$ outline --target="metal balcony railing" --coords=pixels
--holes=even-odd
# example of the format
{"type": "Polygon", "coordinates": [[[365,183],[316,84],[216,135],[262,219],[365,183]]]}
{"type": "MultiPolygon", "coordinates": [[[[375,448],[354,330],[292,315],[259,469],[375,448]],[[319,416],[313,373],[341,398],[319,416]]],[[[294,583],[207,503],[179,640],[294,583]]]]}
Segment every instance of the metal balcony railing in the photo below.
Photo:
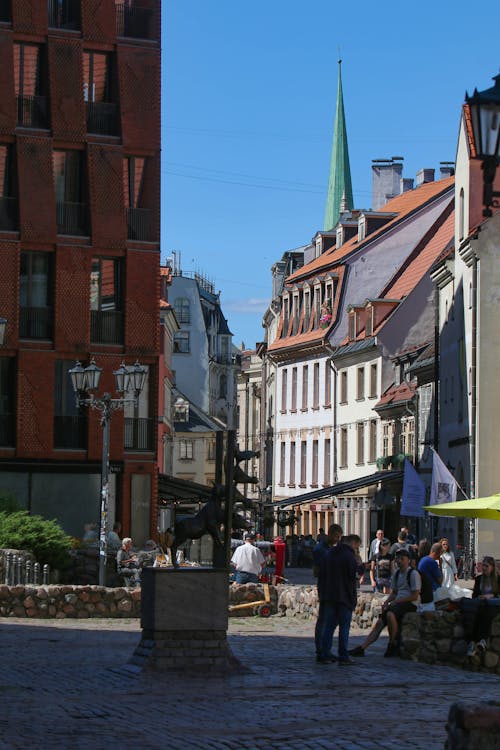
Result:
{"type": "Polygon", "coordinates": [[[110,344],[123,344],[124,337],[123,326],[124,315],[122,311],[110,310],[101,311],[99,310],[91,310],[91,340],[93,343],[110,344]]]}
{"type": "Polygon", "coordinates": [[[87,449],[87,431],[88,421],[86,415],[68,416],[60,416],[54,415],[54,449],[87,449]]]}
{"type": "Polygon", "coordinates": [[[0,230],[7,231],[16,231],[18,228],[18,203],[17,198],[11,197],[0,197],[0,230]]]}
{"type": "Polygon", "coordinates": [[[153,422],[152,418],[124,418],[124,450],[151,451],[153,444],[153,434],[152,430],[153,422]]]}
{"type": "Polygon", "coordinates": [[[0,446],[5,447],[15,447],[15,415],[8,413],[6,414],[0,414],[0,446]]]}
{"type": "Polygon", "coordinates": [[[128,239],[147,241],[152,241],[151,218],[151,210],[142,208],[127,208],[127,233],[128,239]]]}
{"type": "Polygon", "coordinates": [[[11,4],[10,0],[0,0],[0,22],[10,23],[12,19],[11,8],[11,4]]]}
{"type": "Polygon", "coordinates": [[[19,126],[27,127],[48,129],[48,98],[44,96],[17,96],[17,121],[19,126]]]}
{"type": "Polygon", "coordinates": [[[117,104],[108,102],[86,102],[86,116],[87,132],[92,134],[116,136],[119,135],[119,125],[118,108],[117,104]]]}
{"type": "Polygon", "coordinates": [[[53,336],[53,312],[52,307],[20,307],[19,316],[19,337],[22,339],[36,339],[51,340],[53,336]]]}
{"type": "Polygon", "coordinates": [[[57,221],[58,233],[67,235],[88,236],[87,211],[87,204],[70,202],[58,202],[56,207],[57,209],[57,221]]]}
{"type": "Polygon", "coordinates": [[[134,2],[132,6],[124,3],[117,3],[116,8],[116,25],[117,35],[120,36],[142,39],[151,39],[151,30],[152,10],[149,8],[141,7],[140,3],[134,2]]]}
{"type": "Polygon", "coordinates": [[[80,0],[49,0],[48,5],[48,22],[49,28],[57,28],[71,30],[80,30],[80,0]]]}

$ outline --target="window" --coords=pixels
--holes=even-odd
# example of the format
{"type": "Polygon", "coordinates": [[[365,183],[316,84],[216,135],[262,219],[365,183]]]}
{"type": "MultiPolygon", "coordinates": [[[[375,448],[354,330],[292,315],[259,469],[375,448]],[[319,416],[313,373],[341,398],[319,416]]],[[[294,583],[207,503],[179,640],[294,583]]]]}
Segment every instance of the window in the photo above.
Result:
{"type": "Polygon", "coordinates": [[[356,325],[355,317],[355,313],[353,312],[349,313],[348,320],[348,337],[350,341],[353,341],[356,337],[356,332],[355,323],[356,325]]]}
{"type": "Polygon", "coordinates": [[[331,440],[328,438],[324,440],[324,473],[323,482],[325,486],[330,486],[331,480],[330,472],[331,456],[331,440]]]}
{"type": "Polygon", "coordinates": [[[54,151],[53,155],[54,177],[56,201],[58,233],[62,234],[79,236],[88,234],[87,209],[85,202],[85,192],[83,158],[83,152],[73,150],[69,151],[54,151]]]}
{"type": "Polygon", "coordinates": [[[363,464],[365,459],[364,458],[364,440],[365,426],[363,422],[359,422],[356,426],[357,438],[357,464],[363,464]]]}
{"type": "Polygon", "coordinates": [[[14,80],[17,105],[17,119],[18,125],[33,128],[48,128],[48,101],[45,88],[46,75],[44,61],[43,49],[40,45],[20,43],[14,43],[14,80]]]}
{"type": "Polygon", "coordinates": [[[207,461],[215,461],[216,453],[216,444],[215,440],[211,438],[207,440],[207,461]]]}
{"type": "Polygon", "coordinates": [[[286,412],[287,404],[287,370],[283,368],[281,379],[281,411],[282,413],[286,412]]]}
{"type": "Polygon", "coordinates": [[[181,439],[179,442],[179,460],[193,460],[194,456],[194,444],[192,440],[181,439]]]}
{"type": "Polygon", "coordinates": [[[312,447],[312,467],[311,486],[318,486],[318,440],[313,440],[312,447]]]}
{"type": "Polygon", "coordinates": [[[221,374],[219,382],[219,398],[222,399],[226,399],[227,397],[227,377],[225,374],[221,374]]]}
{"type": "Polygon", "coordinates": [[[115,344],[123,343],[124,334],[123,329],[123,264],[120,259],[98,258],[92,258],[90,286],[91,334],[91,341],[96,343],[115,344]]]}
{"type": "Polygon", "coordinates": [[[377,395],[377,363],[371,364],[370,369],[370,398],[375,398],[377,395]]]}
{"type": "MultiPolygon", "coordinates": [[[[146,157],[128,156],[123,159],[123,183],[124,197],[127,221],[128,239],[147,241],[152,240],[151,219],[151,210],[143,205],[143,197],[145,177],[147,162],[146,157]]],[[[174,302],[174,307],[177,314],[177,309],[174,302]]],[[[178,322],[191,322],[187,320],[178,322]]],[[[189,314],[189,300],[188,305],[188,316],[189,314]]]]}
{"type": "Polygon", "coordinates": [[[10,23],[12,19],[11,10],[11,4],[10,0],[0,0],[0,23],[10,23]]]}
{"type": "Polygon", "coordinates": [[[315,363],[313,369],[313,408],[318,410],[319,406],[319,381],[320,367],[319,363],[315,363]]]}
{"type": "Polygon", "coordinates": [[[373,307],[369,306],[366,309],[365,330],[366,336],[372,336],[373,332],[373,307]]]}
{"type": "Polygon", "coordinates": [[[370,420],[369,425],[369,462],[375,462],[376,458],[377,442],[377,420],[370,420]]]}
{"type": "MultiPolygon", "coordinates": [[[[153,448],[153,421],[150,416],[149,376],[148,376],[138,399],[137,404],[131,403],[126,403],[124,409],[124,446],[125,450],[141,451],[151,451],[153,448]]],[[[145,365],[145,366],[149,373],[149,366],[145,365]]]]}
{"type": "Polygon", "coordinates": [[[345,404],[348,400],[348,370],[342,370],[340,374],[340,403],[345,404]]]}
{"type": "Polygon", "coordinates": [[[0,357],[0,446],[5,447],[15,447],[15,359],[7,357],[0,357]]]}
{"type": "Polygon", "coordinates": [[[359,367],[357,370],[357,400],[362,400],[365,396],[365,376],[364,367],[359,367]]]}
{"type": "Polygon", "coordinates": [[[302,487],[306,486],[307,478],[307,441],[301,441],[300,471],[300,486],[302,487]]]}
{"type": "Polygon", "coordinates": [[[392,452],[392,439],[389,430],[389,424],[385,423],[383,426],[383,456],[385,457],[389,456],[392,452]]]}
{"type": "Polygon", "coordinates": [[[177,319],[179,323],[190,323],[190,301],[188,298],[180,297],[175,299],[174,304],[174,309],[177,319]]]}
{"type": "Polygon", "coordinates": [[[304,365],[302,372],[302,410],[306,410],[308,407],[308,365],[304,365]]]}
{"type": "Polygon", "coordinates": [[[282,338],[287,337],[288,333],[289,321],[289,300],[287,297],[283,299],[283,325],[281,335],[282,338]]]}
{"type": "Polygon", "coordinates": [[[95,134],[110,135],[117,135],[119,131],[118,126],[118,108],[114,100],[112,69],[112,55],[106,52],[84,51],[83,56],[83,98],[86,105],[87,127],[87,132],[95,134]]]}
{"type": "Polygon", "coordinates": [[[285,482],[285,466],[286,446],[285,442],[281,442],[280,447],[280,476],[279,480],[280,486],[284,486],[285,482]]]}
{"type": "Polygon", "coordinates": [[[11,145],[0,143],[0,230],[9,231],[15,231],[18,227],[18,212],[17,191],[15,184],[14,151],[11,145]]]}
{"type": "Polygon", "coordinates": [[[140,39],[147,39],[151,38],[151,29],[152,9],[149,7],[145,7],[145,4],[136,0],[116,0],[116,30],[118,36],[130,37],[140,39]]]}
{"type": "Polygon", "coordinates": [[[181,331],[174,334],[173,347],[173,354],[182,353],[190,353],[190,336],[189,332],[181,331]]]}
{"type": "Polygon", "coordinates": [[[54,399],[54,425],[53,436],[55,449],[87,449],[87,415],[85,409],[77,407],[74,392],[69,374],[69,370],[74,366],[74,360],[56,360],[55,364],[54,399]]]}
{"type": "Polygon", "coordinates": [[[346,468],[348,464],[348,434],[347,427],[340,427],[340,468],[346,468]]]}
{"type": "Polygon", "coordinates": [[[297,407],[297,380],[298,372],[297,367],[292,367],[292,375],[291,398],[291,411],[296,413],[297,407]]]}
{"type": "Polygon", "coordinates": [[[52,283],[52,256],[48,253],[22,252],[20,259],[20,302],[19,335],[21,339],[51,339],[53,334],[52,283]]]}
{"type": "Polygon", "coordinates": [[[324,406],[326,407],[331,406],[331,380],[332,370],[330,360],[327,359],[325,363],[324,380],[325,387],[324,392],[324,406]]]}
{"type": "Polygon", "coordinates": [[[80,0],[48,0],[48,22],[49,28],[58,28],[76,30],[80,29],[80,0]]]}
{"type": "Polygon", "coordinates": [[[290,445],[290,456],[289,479],[289,486],[295,486],[295,474],[296,452],[296,444],[293,440],[290,445]]]}

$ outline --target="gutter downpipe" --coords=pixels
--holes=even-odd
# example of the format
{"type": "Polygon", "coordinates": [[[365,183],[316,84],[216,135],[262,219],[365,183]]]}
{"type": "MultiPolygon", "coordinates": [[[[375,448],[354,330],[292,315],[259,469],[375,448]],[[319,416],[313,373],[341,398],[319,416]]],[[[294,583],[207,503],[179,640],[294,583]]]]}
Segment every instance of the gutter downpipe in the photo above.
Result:
{"type": "MultiPolygon", "coordinates": [[[[475,499],[477,491],[477,483],[476,479],[477,465],[477,452],[476,448],[477,430],[477,334],[477,293],[478,259],[474,253],[472,272],[472,288],[471,339],[471,411],[470,466],[470,497],[475,499]]],[[[469,568],[468,572],[470,577],[474,577],[474,563],[477,558],[477,521],[473,519],[469,519],[469,560],[465,561],[469,568]]]]}
{"type": "Polygon", "coordinates": [[[337,443],[338,442],[337,435],[337,399],[338,377],[338,371],[333,359],[334,354],[334,350],[325,340],[325,347],[330,355],[329,363],[333,373],[333,451],[333,483],[337,485],[338,479],[337,443]]]}

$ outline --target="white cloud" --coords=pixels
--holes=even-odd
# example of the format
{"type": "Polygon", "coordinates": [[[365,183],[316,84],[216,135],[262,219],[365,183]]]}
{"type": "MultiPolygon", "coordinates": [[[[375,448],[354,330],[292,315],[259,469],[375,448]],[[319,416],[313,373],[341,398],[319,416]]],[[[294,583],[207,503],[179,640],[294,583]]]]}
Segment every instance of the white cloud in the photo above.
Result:
{"type": "Polygon", "coordinates": [[[253,314],[258,313],[263,314],[269,304],[269,298],[238,298],[240,299],[225,300],[222,306],[224,312],[228,312],[248,314],[253,314]]]}

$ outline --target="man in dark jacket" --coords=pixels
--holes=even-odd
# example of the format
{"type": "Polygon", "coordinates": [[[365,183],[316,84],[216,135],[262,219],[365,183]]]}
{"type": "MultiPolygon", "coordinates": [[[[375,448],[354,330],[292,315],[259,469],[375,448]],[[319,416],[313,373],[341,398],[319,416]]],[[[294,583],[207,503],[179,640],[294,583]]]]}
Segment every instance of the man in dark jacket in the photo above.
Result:
{"type": "Polygon", "coordinates": [[[353,611],[356,605],[357,597],[356,577],[357,573],[357,565],[355,556],[351,547],[341,542],[342,528],[335,524],[330,527],[328,535],[332,541],[332,546],[322,561],[320,573],[318,580],[318,593],[323,613],[323,623],[319,663],[332,663],[331,651],[335,629],[339,626],[339,634],[338,661],[339,665],[348,665],[353,663],[348,654],[348,645],[350,625],[353,611]]]}

